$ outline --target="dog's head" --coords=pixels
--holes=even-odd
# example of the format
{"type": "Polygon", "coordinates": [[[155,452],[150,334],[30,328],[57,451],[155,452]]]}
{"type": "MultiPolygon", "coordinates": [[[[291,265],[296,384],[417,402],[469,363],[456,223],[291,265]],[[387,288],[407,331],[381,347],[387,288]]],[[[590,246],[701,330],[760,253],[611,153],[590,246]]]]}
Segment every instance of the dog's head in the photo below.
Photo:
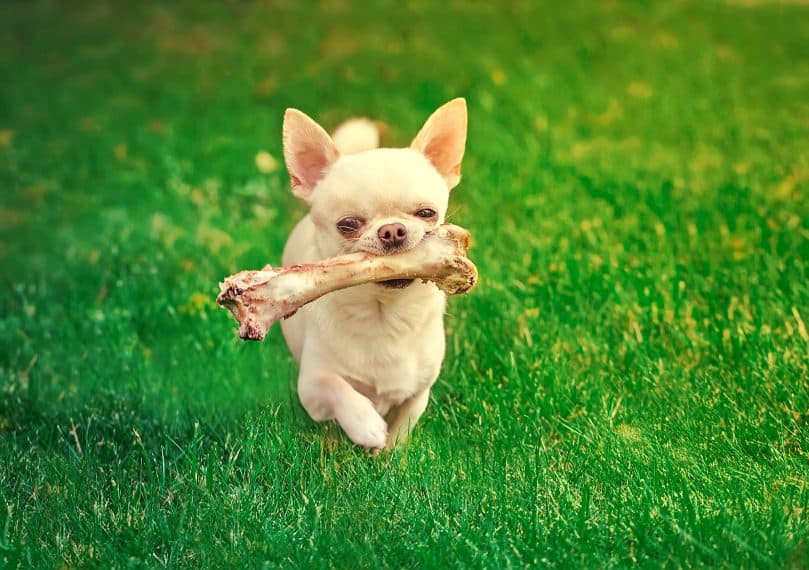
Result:
{"type": "Polygon", "coordinates": [[[341,155],[331,138],[323,128],[302,112],[292,109],[287,110],[284,120],[283,135],[285,160],[291,177],[294,194],[311,205],[311,217],[316,228],[317,247],[324,257],[362,251],[377,254],[385,254],[408,250],[418,244],[426,233],[444,222],[450,190],[460,181],[460,168],[465,146],[467,117],[466,106],[464,99],[455,99],[442,106],[432,114],[408,148],[392,149],[385,148],[368,150],[354,154],[341,155]]]}

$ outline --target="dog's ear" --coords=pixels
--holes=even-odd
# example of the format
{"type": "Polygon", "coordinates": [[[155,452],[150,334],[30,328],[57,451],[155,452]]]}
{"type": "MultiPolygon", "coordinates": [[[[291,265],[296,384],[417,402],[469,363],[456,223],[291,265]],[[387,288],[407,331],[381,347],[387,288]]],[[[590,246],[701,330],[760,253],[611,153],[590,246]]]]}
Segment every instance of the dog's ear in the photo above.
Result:
{"type": "Polygon", "coordinates": [[[422,152],[439,172],[445,180],[449,189],[455,188],[461,177],[461,163],[464,154],[467,130],[467,110],[465,98],[457,98],[450,101],[439,108],[430,116],[411,144],[412,149],[422,152]]]}
{"type": "Polygon", "coordinates": [[[291,178],[294,195],[309,202],[314,188],[323,177],[330,166],[340,155],[334,143],[326,131],[311,118],[299,110],[290,108],[285,111],[283,129],[283,146],[286,165],[291,178]]]}

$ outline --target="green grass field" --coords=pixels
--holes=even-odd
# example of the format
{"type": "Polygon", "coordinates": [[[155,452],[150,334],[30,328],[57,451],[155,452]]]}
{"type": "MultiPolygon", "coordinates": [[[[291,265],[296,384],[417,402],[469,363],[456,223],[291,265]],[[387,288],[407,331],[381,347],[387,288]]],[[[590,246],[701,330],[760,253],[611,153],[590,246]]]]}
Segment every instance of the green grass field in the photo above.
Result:
{"type": "Polygon", "coordinates": [[[697,567],[806,568],[809,563],[809,196],[809,7],[795,2],[661,2],[469,3],[385,2],[359,10],[349,1],[254,3],[35,2],[0,4],[0,567],[142,567],[697,567]],[[330,127],[354,113],[387,121],[390,145],[406,145],[433,108],[459,94],[468,98],[471,122],[463,182],[453,193],[450,220],[471,229],[482,283],[469,295],[451,299],[447,316],[448,354],[430,406],[407,449],[375,457],[351,445],[337,427],[313,423],[296,401],[296,368],[276,326],[260,345],[240,342],[230,315],[213,304],[218,281],[235,270],[277,263],[287,234],[305,210],[292,196],[281,158],[280,129],[284,108],[299,107],[330,127]]]}

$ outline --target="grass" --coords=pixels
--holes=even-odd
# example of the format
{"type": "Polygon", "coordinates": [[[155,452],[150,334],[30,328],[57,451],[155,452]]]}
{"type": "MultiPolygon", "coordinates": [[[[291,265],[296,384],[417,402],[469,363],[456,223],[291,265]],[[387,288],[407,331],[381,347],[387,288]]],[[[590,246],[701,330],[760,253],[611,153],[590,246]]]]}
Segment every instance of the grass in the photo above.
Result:
{"type": "Polygon", "coordinates": [[[677,2],[456,3],[451,11],[432,2],[388,3],[353,11],[349,2],[299,3],[58,3],[38,0],[0,4],[0,436],[0,567],[528,567],[805,567],[809,564],[809,448],[808,294],[809,67],[806,7],[790,2],[677,2]],[[312,423],[294,393],[296,370],[276,327],[263,344],[242,344],[227,313],[213,304],[217,281],[234,270],[278,262],[286,235],[305,208],[292,197],[282,165],[256,168],[262,150],[279,160],[282,109],[296,105],[331,126],[355,113],[388,121],[392,143],[405,145],[432,109],[457,94],[468,97],[471,121],[464,179],[452,196],[451,220],[472,229],[482,282],[472,294],[451,300],[448,315],[448,355],[430,405],[409,448],[375,458],[352,446],[336,427],[312,423]]]}

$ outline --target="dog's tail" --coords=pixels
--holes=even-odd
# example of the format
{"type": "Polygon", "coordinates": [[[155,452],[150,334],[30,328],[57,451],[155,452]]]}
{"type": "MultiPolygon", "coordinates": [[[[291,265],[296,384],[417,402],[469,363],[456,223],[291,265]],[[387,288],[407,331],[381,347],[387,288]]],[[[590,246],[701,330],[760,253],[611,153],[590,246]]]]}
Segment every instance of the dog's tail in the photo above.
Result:
{"type": "Polygon", "coordinates": [[[366,118],[352,118],[344,122],[337,127],[333,133],[332,138],[339,151],[344,154],[352,154],[380,147],[381,131],[379,124],[366,118]]]}

